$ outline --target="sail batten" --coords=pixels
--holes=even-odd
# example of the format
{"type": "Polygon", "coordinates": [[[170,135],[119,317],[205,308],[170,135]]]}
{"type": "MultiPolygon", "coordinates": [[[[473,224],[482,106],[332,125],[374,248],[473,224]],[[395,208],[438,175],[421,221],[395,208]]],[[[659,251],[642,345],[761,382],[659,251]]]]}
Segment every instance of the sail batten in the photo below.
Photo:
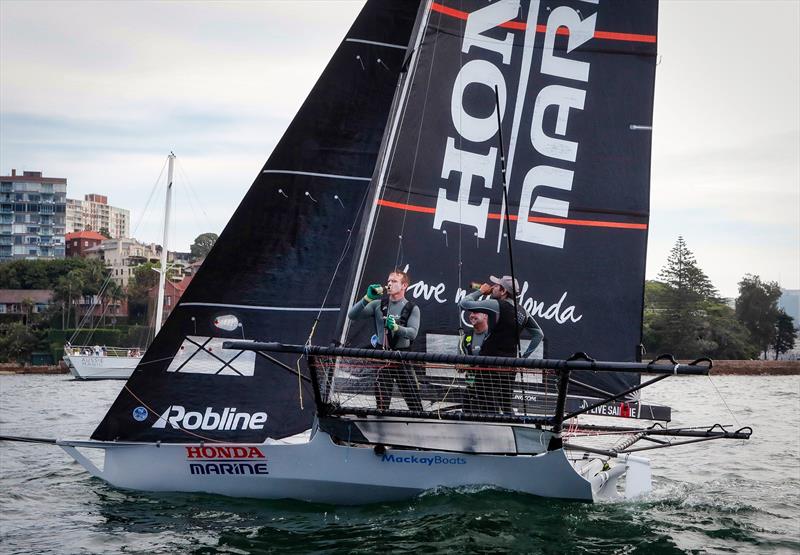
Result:
{"type": "Polygon", "coordinates": [[[298,342],[319,338],[326,342],[333,336],[339,312],[338,301],[345,293],[347,277],[337,270],[352,256],[352,235],[360,224],[365,198],[378,155],[407,49],[393,47],[408,44],[418,11],[418,3],[371,0],[367,2],[257,177],[155,341],[92,437],[97,440],[182,442],[195,433],[206,441],[256,442],[290,436],[310,428],[314,414],[311,390],[301,368],[289,373],[286,368],[295,368],[296,357],[250,357],[221,348],[224,339],[257,340],[276,338],[298,342]]]}
{"type": "MultiPolygon", "coordinates": [[[[501,192],[495,89],[499,94],[499,109],[507,159],[508,206],[515,271],[523,288],[522,304],[538,319],[545,332],[546,357],[567,357],[580,350],[602,359],[635,360],[640,342],[645,253],[649,223],[650,134],[637,131],[652,124],[657,28],[657,1],[606,2],[595,5],[567,0],[556,6],[535,1],[485,3],[477,0],[431,2],[415,64],[407,82],[408,91],[396,137],[382,156],[385,172],[375,186],[374,215],[360,241],[365,261],[358,266],[351,295],[342,306],[354,303],[368,283],[381,282],[392,268],[408,269],[413,282],[407,296],[420,307],[421,325],[413,350],[456,349],[458,332],[465,322],[455,306],[471,282],[509,273],[509,254],[506,249],[504,202],[501,192]]],[[[637,376],[578,376],[581,381],[610,392],[624,391],[639,380],[637,376]]],[[[363,345],[370,334],[371,322],[344,325],[343,344],[363,345]]]]}

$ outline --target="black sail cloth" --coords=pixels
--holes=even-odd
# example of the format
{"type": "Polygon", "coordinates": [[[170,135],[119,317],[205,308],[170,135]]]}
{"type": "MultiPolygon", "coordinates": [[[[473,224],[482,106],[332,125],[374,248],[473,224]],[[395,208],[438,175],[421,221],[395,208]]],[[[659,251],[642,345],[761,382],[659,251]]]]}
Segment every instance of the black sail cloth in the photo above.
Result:
{"type": "MultiPolygon", "coordinates": [[[[430,338],[451,335],[454,350],[460,322],[456,304],[470,282],[510,273],[503,213],[495,92],[497,86],[508,170],[508,195],[515,273],[522,290],[521,303],[536,319],[545,333],[547,358],[563,358],[581,350],[600,360],[634,361],[640,344],[649,205],[650,152],[656,53],[657,1],[582,2],[566,1],[556,6],[535,1],[486,3],[480,0],[444,1],[432,3],[406,101],[399,109],[404,113],[387,156],[386,179],[376,184],[374,226],[361,230],[365,263],[353,270],[356,287],[344,307],[393,267],[408,268],[413,282],[408,297],[420,306],[422,324],[414,350],[426,350],[430,338]]],[[[619,392],[639,382],[638,375],[593,375],[578,372],[574,378],[609,392],[619,392]]],[[[346,339],[355,343],[367,333],[355,322],[347,331],[346,339]]]]}
{"type": "MultiPolygon", "coordinates": [[[[373,172],[419,3],[372,0],[367,3],[255,181],[182,298],[109,411],[91,438],[100,440],[263,442],[266,437],[281,438],[309,428],[313,418],[313,401],[308,381],[258,355],[221,350],[222,339],[272,339],[294,343],[305,342],[320,308],[324,309],[314,336],[326,342],[334,335],[339,302],[345,290],[345,271],[335,277],[324,307],[325,292],[353,229],[358,229],[358,216],[373,172]],[[213,323],[221,316],[235,316],[239,325],[226,331],[213,323]]],[[[283,361],[294,369],[295,357],[283,357],[283,361]]],[[[352,248],[342,264],[347,265],[352,248]]]]}

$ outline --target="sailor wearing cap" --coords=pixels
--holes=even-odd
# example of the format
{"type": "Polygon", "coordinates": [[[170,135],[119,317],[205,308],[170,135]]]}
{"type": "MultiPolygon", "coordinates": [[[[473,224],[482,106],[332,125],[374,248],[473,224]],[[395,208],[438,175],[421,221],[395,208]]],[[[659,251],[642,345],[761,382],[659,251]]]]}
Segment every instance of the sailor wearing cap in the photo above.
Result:
{"type": "MultiPolygon", "coordinates": [[[[496,277],[490,275],[489,282],[482,284],[479,289],[465,296],[458,305],[462,310],[487,313],[488,317],[488,333],[481,347],[480,356],[491,356],[516,357],[518,352],[518,329],[520,335],[526,330],[530,332],[532,338],[523,356],[527,358],[536,348],[543,339],[543,333],[537,322],[519,305],[515,313],[514,296],[518,294],[519,288],[518,282],[510,276],[496,277]],[[486,294],[489,298],[481,299],[486,294]]],[[[492,370],[486,381],[492,382],[492,391],[483,396],[487,401],[487,411],[494,412],[512,413],[512,385],[516,374],[510,371],[492,370]]]]}

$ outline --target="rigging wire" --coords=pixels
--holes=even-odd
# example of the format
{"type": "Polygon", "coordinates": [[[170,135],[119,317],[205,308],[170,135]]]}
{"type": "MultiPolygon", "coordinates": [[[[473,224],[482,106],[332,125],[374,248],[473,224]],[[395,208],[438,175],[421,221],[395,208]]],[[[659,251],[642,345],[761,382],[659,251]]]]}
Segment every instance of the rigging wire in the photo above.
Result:
{"type": "Polygon", "coordinates": [[[144,217],[147,212],[154,195],[157,190],[162,178],[168,162],[168,158],[165,158],[165,160],[157,179],[152,186],[144,208],[140,214],[139,218],[136,223],[136,224],[131,232],[131,236],[135,236],[139,228],[143,221],[144,217]]]}
{"type": "MultiPolygon", "coordinates": [[[[414,179],[422,135],[422,130],[425,119],[425,115],[427,107],[431,83],[435,57],[438,44],[438,34],[434,36],[431,57],[431,62],[425,86],[424,100],[422,105],[420,121],[416,141],[408,182],[406,188],[406,205],[410,201],[414,179]]],[[[405,227],[407,219],[408,211],[404,210],[403,213],[399,237],[397,253],[395,263],[395,268],[399,268],[402,261],[400,257],[402,252],[402,239],[405,232],[405,227]]],[[[420,45],[420,50],[425,43],[424,40],[420,45]]],[[[439,14],[440,19],[442,14],[439,14]]]]}
{"type": "MultiPolygon", "coordinates": [[[[393,166],[395,158],[397,154],[397,143],[395,142],[391,147],[391,151],[388,156],[387,170],[383,173],[384,177],[383,183],[379,182],[375,185],[379,190],[378,200],[382,200],[388,188],[385,183],[389,172],[393,166]]],[[[367,230],[364,239],[364,246],[363,255],[365,262],[369,257],[377,226],[373,224],[372,228],[367,230]]],[[[405,119],[405,115],[410,103],[406,96],[405,103],[399,107],[400,113],[398,117],[398,127],[395,133],[395,136],[400,134],[405,119]]],[[[404,80],[400,79],[398,82],[398,89],[403,81],[413,83],[418,68],[419,52],[414,55],[415,62],[404,80]]],[[[375,211],[374,220],[378,220],[382,211],[382,205],[378,203],[375,211]]],[[[355,276],[355,281],[362,279],[364,267],[360,269],[361,274],[355,276]]],[[[418,47],[420,50],[425,40],[420,40],[418,47]]],[[[425,29],[420,29],[417,33],[423,33],[425,29]]],[[[423,27],[427,28],[427,20],[423,27]]],[[[396,96],[399,104],[400,96],[396,96]]]]}
{"type": "Polygon", "coordinates": [[[707,377],[709,381],[714,388],[717,394],[734,420],[737,426],[741,426],[741,425],[736,417],[735,413],[731,410],[726,401],[724,397],[719,390],[713,380],[710,374],[708,374],[707,377]]]}
{"type": "Polygon", "coordinates": [[[203,208],[203,204],[196,190],[193,186],[184,167],[180,160],[176,158],[178,170],[184,181],[179,183],[182,186],[186,188],[187,192],[186,199],[195,218],[198,219],[195,204],[192,199],[192,194],[197,203],[197,207],[205,218],[204,224],[213,229],[213,225],[209,216],[203,208]]]}
{"type": "MultiPolygon", "coordinates": [[[[320,305],[319,310],[313,320],[305,345],[311,345],[313,337],[336,278],[339,272],[342,263],[345,259],[352,243],[353,231],[366,205],[366,201],[369,195],[370,188],[366,187],[360,203],[352,222],[346,231],[347,235],[347,239],[335,266],[328,285],[320,305]]],[[[298,379],[298,391],[301,410],[305,408],[302,395],[302,381],[300,363],[305,354],[301,354],[295,361],[295,366],[298,379]]],[[[341,205],[338,195],[334,195],[341,205]]]]}

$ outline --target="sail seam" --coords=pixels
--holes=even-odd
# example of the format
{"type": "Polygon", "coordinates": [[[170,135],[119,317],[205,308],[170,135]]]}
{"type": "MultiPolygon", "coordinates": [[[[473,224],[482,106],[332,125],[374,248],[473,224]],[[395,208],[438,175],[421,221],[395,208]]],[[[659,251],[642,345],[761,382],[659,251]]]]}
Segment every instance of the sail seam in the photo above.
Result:
{"type": "Polygon", "coordinates": [[[353,176],[321,173],[290,170],[273,170],[269,169],[261,171],[264,174],[278,174],[301,175],[316,177],[319,177],[335,179],[341,179],[363,181],[371,181],[370,177],[353,176]]]}
{"type": "Polygon", "coordinates": [[[181,307],[191,306],[211,307],[230,308],[234,308],[254,310],[292,311],[305,312],[310,312],[323,311],[328,312],[335,311],[339,311],[340,307],[290,307],[268,306],[247,305],[216,303],[192,302],[180,303],[181,307]]]}
{"type": "Polygon", "coordinates": [[[373,45],[404,50],[405,51],[408,47],[401,45],[397,45],[389,43],[374,41],[363,39],[350,38],[346,38],[344,42],[352,42],[373,45]]]}

